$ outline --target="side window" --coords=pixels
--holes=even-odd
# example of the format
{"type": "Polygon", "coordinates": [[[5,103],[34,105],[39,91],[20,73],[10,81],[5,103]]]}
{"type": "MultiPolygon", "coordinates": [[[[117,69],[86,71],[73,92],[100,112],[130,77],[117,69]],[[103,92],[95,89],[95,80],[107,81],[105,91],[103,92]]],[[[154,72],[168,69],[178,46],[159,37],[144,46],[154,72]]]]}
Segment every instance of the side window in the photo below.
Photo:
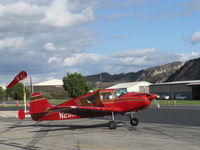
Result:
{"type": "Polygon", "coordinates": [[[101,96],[101,100],[108,100],[113,99],[113,97],[111,93],[112,92],[103,92],[105,93],[101,93],[100,98],[101,96]]]}
{"type": "Polygon", "coordinates": [[[88,103],[93,104],[95,103],[95,97],[96,96],[92,95],[88,97],[88,103]]]}

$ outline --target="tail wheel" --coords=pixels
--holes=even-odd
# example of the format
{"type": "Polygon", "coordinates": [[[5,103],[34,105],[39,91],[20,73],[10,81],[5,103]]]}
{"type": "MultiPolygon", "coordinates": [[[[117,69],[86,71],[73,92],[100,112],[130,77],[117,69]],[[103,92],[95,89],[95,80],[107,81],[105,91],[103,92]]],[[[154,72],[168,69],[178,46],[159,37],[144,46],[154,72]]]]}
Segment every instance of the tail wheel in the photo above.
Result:
{"type": "Polygon", "coordinates": [[[114,121],[110,121],[108,125],[109,129],[116,129],[117,127],[117,123],[114,121]]]}
{"type": "Polygon", "coordinates": [[[137,126],[139,124],[139,120],[136,118],[134,118],[130,120],[130,124],[133,126],[137,126]]]}

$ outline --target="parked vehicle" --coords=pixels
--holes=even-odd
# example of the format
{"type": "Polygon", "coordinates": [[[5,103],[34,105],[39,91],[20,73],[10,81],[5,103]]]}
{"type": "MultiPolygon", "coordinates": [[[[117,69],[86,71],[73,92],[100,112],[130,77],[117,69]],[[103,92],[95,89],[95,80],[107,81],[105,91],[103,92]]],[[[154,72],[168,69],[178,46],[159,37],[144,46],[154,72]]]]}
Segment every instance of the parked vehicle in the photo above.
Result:
{"type": "Polygon", "coordinates": [[[176,95],[175,99],[176,98],[178,100],[184,100],[188,98],[184,95],[176,95]]]}
{"type": "Polygon", "coordinates": [[[170,98],[170,96],[166,95],[162,95],[160,98],[160,99],[169,100],[170,98]]]}

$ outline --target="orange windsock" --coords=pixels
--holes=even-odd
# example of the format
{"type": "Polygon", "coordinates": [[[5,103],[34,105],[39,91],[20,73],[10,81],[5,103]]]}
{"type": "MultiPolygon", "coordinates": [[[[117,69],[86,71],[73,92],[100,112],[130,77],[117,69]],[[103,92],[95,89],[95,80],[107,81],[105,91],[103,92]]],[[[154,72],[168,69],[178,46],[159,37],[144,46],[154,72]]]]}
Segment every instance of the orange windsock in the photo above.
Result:
{"type": "Polygon", "coordinates": [[[27,75],[26,71],[22,71],[16,76],[15,77],[9,84],[6,88],[11,88],[12,87],[20,81],[28,77],[27,76],[27,75]]]}

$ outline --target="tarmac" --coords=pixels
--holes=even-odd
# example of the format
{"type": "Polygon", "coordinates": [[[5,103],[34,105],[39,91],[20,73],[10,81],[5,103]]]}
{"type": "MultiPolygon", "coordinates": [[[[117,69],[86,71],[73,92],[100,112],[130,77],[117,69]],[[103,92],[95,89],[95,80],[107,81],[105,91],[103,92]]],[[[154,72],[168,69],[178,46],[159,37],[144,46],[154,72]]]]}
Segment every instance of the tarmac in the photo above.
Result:
{"type": "Polygon", "coordinates": [[[14,117],[0,117],[0,149],[9,150],[21,149],[34,150],[44,149],[47,150],[61,149],[68,150],[181,150],[199,150],[200,144],[200,106],[174,106],[172,107],[164,107],[160,109],[152,108],[138,112],[135,116],[140,120],[140,124],[136,127],[132,127],[129,122],[129,118],[125,116],[119,116],[116,118],[118,123],[118,129],[112,130],[107,127],[110,117],[87,119],[82,119],[58,121],[54,121],[42,122],[35,126],[35,122],[28,118],[22,121],[14,117]]]}

